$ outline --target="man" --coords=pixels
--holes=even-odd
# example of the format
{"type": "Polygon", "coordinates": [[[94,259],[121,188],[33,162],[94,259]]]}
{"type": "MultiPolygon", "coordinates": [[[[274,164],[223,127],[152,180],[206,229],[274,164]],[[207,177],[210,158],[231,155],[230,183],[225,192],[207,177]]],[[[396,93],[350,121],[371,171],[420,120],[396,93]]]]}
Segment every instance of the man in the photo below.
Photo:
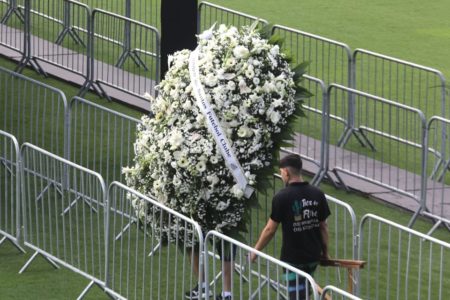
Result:
{"type": "MultiPolygon", "coordinates": [[[[329,259],[328,248],[328,230],[326,218],[331,214],[324,194],[321,190],[304,181],[301,175],[302,163],[300,156],[295,154],[289,154],[280,160],[280,173],[285,187],[274,196],[272,203],[272,213],[254,248],[261,251],[274,236],[280,222],[282,226],[282,237],[281,260],[307,273],[312,275],[321,259],[329,259]]],[[[306,296],[305,282],[292,273],[287,275],[289,295],[290,299],[301,299],[306,296]]],[[[251,261],[256,260],[256,254],[252,253],[250,257],[251,261]]]]}
{"type": "MultiPolygon", "coordinates": [[[[223,244],[219,242],[216,246],[217,253],[218,253],[222,262],[222,270],[223,290],[220,294],[216,296],[215,300],[232,300],[231,287],[232,260],[236,253],[236,248],[232,245],[225,243],[223,244]]],[[[190,299],[208,299],[212,295],[211,290],[209,295],[206,295],[206,283],[202,277],[201,279],[201,283],[196,285],[193,289],[185,294],[185,298],[190,299]]],[[[194,274],[198,277],[199,275],[199,254],[197,248],[192,255],[193,260],[192,262],[194,274]]]]}

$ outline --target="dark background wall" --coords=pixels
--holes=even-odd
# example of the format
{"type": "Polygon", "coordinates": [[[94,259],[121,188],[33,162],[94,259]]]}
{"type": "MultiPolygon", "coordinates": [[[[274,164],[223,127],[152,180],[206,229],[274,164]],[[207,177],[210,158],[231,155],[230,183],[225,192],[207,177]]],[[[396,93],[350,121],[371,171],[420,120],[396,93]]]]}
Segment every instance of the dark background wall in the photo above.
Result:
{"type": "Polygon", "coordinates": [[[162,0],[161,7],[161,79],[163,79],[168,68],[167,63],[167,56],[177,51],[184,49],[194,50],[197,43],[195,35],[197,30],[197,13],[198,5],[197,0],[162,0]]]}

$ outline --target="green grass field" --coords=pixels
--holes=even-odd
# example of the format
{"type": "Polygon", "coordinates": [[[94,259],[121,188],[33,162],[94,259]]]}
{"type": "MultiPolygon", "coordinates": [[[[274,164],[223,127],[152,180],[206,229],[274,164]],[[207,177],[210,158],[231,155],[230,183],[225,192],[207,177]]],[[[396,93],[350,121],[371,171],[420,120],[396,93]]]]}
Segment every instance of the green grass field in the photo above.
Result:
{"type": "MultiPolygon", "coordinates": [[[[450,5],[442,0],[431,3],[420,1],[409,2],[369,1],[357,2],[348,0],[337,3],[309,1],[300,3],[286,0],[271,2],[259,0],[248,2],[233,0],[216,0],[215,3],[264,18],[271,22],[280,24],[325,36],[348,44],[353,48],[363,48],[422,64],[442,70],[446,74],[450,74],[450,63],[446,57],[450,44],[450,25],[446,12],[450,5]]],[[[67,270],[53,270],[44,259],[38,258],[24,274],[18,276],[17,271],[32,254],[21,255],[7,243],[0,247],[0,294],[2,299],[74,299],[82,290],[89,281],[67,270]]],[[[321,186],[326,193],[348,203],[354,208],[358,221],[365,213],[373,213],[406,225],[410,219],[411,214],[372,200],[364,196],[344,192],[324,183],[321,186]]],[[[43,79],[30,70],[25,70],[24,74],[43,81],[64,91],[68,99],[77,93],[78,88],[63,83],[53,78],[43,79]]],[[[90,94],[86,98],[107,107],[135,116],[140,114],[117,103],[111,103],[90,94]]],[[[253,230],[256,234],[264,223],[268,216],[264,213],[256,215],[257,221],[253,230]]],[[[108,299],[100,290],[94,288],[85,299],[108,299]]],[[[415,229],[425,232],[432,226],[429,222],[421,220],[415,225],[415,229]]],[[[434,235],[444,240],[449,241],[448,231],[440,230],[434,235]]],[[[1,59],[0,65],[13,70],[15,64],[1,59]]],[[[387,261],[388,257],[387,252],[380,257],[381,261],[387,261]]],[[[277,255],[273,248],[269,246],[270,252],[277,255]]],[[[403,240],[402,245],[408,243],[403,240]]],[[[386,286],[379,286],[380,290],[386,286]]],[[[382,248],[387,251],[386,245],[382,248]]]]}

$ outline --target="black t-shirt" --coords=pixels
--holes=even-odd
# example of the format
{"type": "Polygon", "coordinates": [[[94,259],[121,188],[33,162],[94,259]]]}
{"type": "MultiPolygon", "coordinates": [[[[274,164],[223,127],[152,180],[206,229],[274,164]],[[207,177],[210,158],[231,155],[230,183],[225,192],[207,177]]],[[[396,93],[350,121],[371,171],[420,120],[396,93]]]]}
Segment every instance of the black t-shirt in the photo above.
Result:
{"type": "Polygon", "coordinates": [[[319,261],[322,251],[322,241],[319,227],[319,223],[325,220],[331,214],[324,194],[322,191],[306,182],[296,182],[290,184],[275,195],[272,204],[272,212],[270,218],[274,221],[282,224],[283,241],[281,252],[281,260],[291,264],[303,264],[319,261]]]}

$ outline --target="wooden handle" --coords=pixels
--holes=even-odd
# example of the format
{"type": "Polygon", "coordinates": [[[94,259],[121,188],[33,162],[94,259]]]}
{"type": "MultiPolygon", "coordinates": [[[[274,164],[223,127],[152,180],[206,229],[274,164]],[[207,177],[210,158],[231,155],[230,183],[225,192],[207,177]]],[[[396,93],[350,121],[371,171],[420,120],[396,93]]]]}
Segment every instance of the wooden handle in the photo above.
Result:
{"type": "Polygon", "coordinates": [[[355,260],[341,259],[331,259],[329,260],[321,260],[320,263],[321,266],[325,266],[342,267],[347,268],[358,269],[363,268],[366,262],[366,261],[355,260]]]}

